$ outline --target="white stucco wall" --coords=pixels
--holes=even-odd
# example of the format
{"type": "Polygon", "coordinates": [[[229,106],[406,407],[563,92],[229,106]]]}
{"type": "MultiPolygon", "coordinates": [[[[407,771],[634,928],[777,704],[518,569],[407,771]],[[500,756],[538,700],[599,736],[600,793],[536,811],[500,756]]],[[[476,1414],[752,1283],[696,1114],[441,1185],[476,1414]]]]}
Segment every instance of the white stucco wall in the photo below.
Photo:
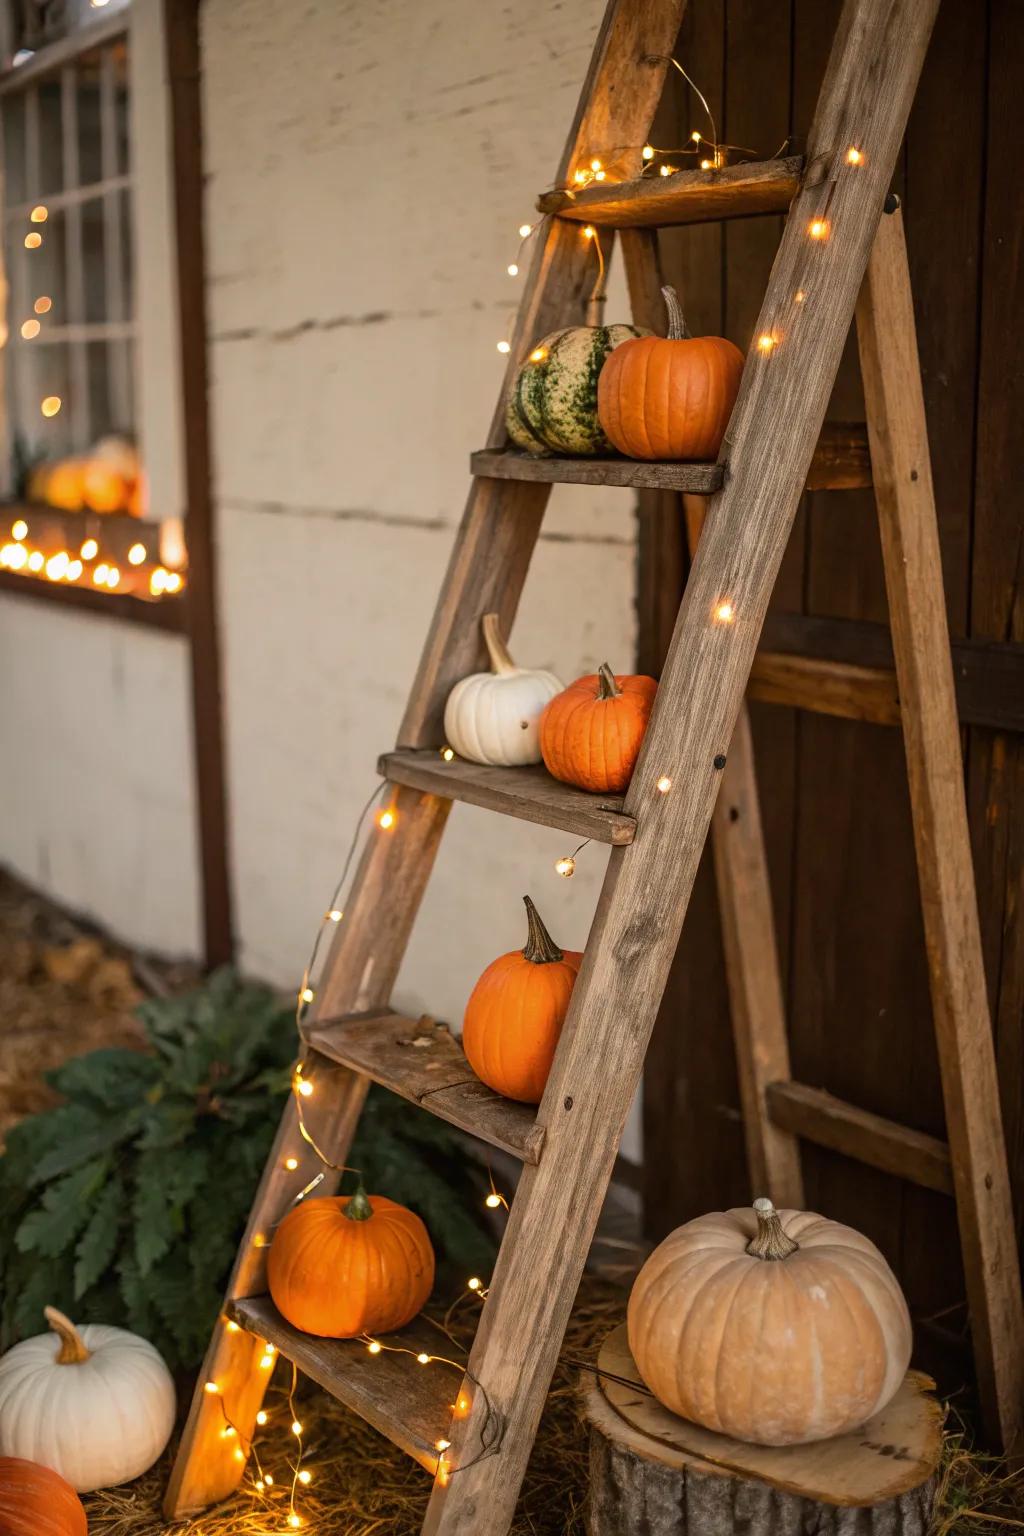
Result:
{"type": "MultiPolygon", "coordinates": [[[[520,285],[505,274],[537,193],[553,176],[602,10],[601,0],[482,6],[471,0],[287,7],[256,0],[205,0],[203,37],[213,429],[222,586],[233,865],[241,962],[248,971],[294,985],[338,870],[356,813],[373,786],[376,754],[392,744],[467,491],[467,457],[484,439],[504,366],[494,344],[504,334],[520,285]]],[[[552,861],[569,847],[563,835],[456,806],[400,979],[395,1003],[458,1022],[475,975],[500,951],[523,943],[522,893],[532,893],[560,943],[583,947],[607,856],[602,847],[585,849],[572,882],[555,876],[552,861]]],[[[566,681],[606,659],[622,670],[634,657],[634,521],[628,497],[565,487],[555,491],[512,640],[518,660],[555,669],[566,681]]],[[[609,313],[624,305],[615,286],[609,313]]]]}

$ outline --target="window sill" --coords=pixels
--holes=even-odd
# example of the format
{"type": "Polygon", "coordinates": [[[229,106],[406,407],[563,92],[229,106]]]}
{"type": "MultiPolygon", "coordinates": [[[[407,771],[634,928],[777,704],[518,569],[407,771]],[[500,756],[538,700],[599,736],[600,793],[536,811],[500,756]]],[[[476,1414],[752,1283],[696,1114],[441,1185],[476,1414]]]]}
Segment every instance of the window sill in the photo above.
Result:
{"type": "Polygon", "coordinates": [[[183,594],[154,601],[128,594],[108,593],[86,587],[54,582],[38,577],[0,569],[0,594],[6,593],[74,610],[169,633],[185,633],[188,628],[187,594],[183,594]]]}

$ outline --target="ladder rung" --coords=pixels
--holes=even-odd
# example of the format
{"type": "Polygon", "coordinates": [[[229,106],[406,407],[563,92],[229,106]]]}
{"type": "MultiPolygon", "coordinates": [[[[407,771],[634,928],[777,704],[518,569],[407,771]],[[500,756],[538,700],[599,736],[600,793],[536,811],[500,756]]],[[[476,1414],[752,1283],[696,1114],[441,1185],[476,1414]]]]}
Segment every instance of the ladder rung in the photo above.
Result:
{"type": "Polygon", "coordinates": [[[513,450],[503,452],[483,450],[471,454],[471,473],[479,477],[536,482],[669,490],[705,495],[713,494],[723,483],[724,469],[721,464],[710,462],[652,462],[620,458],[579,458],[535,457],[513,450]]]}
{"type": "Polygon", "coordinates": [[[902,723],[895,670],[868,667],[781,652],[759,651],[753,664],[748,685],[748,696],[758,702],[782,705],[816,713],[892,726],[902,723]]]}
{"type": "MultiPolygon", "coordinates": [[[[234,1301],[227,1307],[228,1317],[275,1348],[288,1360],[433,1474],[438,1465],[437,1440],[448,1437],[454,1400],[463,1380],[459,1371],[435,1359],[429,1369],[418,1369],[408,1355],[383,1351],[373,1356],[358,1341],[328,1339],[300,1332],[284,1320],[268,1295],[234,1301]]],[[[381,1335],[385,1342],[417,1353],[447,1353],[451,1346],[445,1336],[420,1317],[397,1335],[381,1335]]]]}
{"type": "MultiPolygon", "coordinates": [[[[710,462],[653,462],[616,458],[582,458],[536,457],[514,450],[504,451],[483,450],[471,454],[471,472],[478,477],[538,482],[612,486],[621,488],[667,490],[703,495],[711,495],[724,483],[724,465],[710,462]]],[[[866,430],[864,423],[835,422],[823,426],[807,479],[807,490],[831,490],[868,488],[873,484],[866,430]]]]}
{"type": "Polygon", "coordinates": [[[476,1137],[530,1164],[538,1163],[544,1139],[544,1129],[536,1124],[536,1108],[503,1098],[481,1083],[472,1071],[461,1048],[446,1026],[428,1018],[417,1020],[384,1011],[315,1024],[306,1034],[307,1043],[318,1053],[361,1074],[476,1137]]]}
{"type": "Polygon", "coordinates": [[[940,1140],[854,1106],[824,1091],[795,1082],[775,1082],[767,1086],[766,1097],[770,1119],[780,1128],[863,1163],[941,1193],[953,1194],[953,1184],[949,1146],[940,1140]]]}
{"type": "Polygon", "coordinates": [[[553,779],[543,767],[503,768],[475,764],[457,758],[448,764],[435,748],[419,750],[397,750],[380,757],[377,771],[390,782],[561,830],[573,835],[615,845],[632,843],[637,825],[633,817],[621,813],[622,796],[591,794],[553,779]]]}
{"type": "Polygon", "coordinates": [[[543,213],[592,224],[617,228],[670,226],[755,215],[785,212],[799,189],[803,163],[801,156],[730,165],[718,170],[687,169],[668,176],[654,174],[626,182],[594,183],[578,191],[557,190],[540,195],[536,206],[543,213]]]}

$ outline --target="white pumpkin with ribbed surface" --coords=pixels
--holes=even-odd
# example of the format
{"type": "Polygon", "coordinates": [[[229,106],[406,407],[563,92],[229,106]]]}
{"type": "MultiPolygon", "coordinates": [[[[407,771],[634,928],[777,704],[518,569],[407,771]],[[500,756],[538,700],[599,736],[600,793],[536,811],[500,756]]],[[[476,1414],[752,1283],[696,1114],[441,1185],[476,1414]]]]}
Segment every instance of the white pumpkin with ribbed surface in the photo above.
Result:
{"type": "Polygon", "coordinates": [[[63,1314],[48,1306],[44,1312],[53,1332],[26,1340],[12,1347],[0,1360],[0,1455],[18,1457],[49,1467],[80,1492],[115,1486],[136,1478],[151,1467],[165,1449],[175,1420],[176,1398],[172,1377],[157,1350],[142,1338],[116,1327],[94,1324],[76,1328],[63,1314]]]}
{"type": "Polygon", "coordinates": [[[493,766],[512,767],[538,763],[541,759],[538,729],[540,715],[549,700],[564,689],[562,683],[551,671],[516,667],[501,636],[496,614],[487,614],[481,622],[492,670],[464,678],[454,687],[446,703],[444,722],[447,741],[458,755],[470,761],[493,766]]]}
{"type": "Polygon", "coordinates": [[[763,1198],[753,1206],[698,1217],[671,1233],[647,1260],[635,1282],[628,1307],[628,1341],[641,1376],[660,1402],[683,1418],[743,1441],[778,1446],[826,1439],[858,1426],[889,1403],[903,1379],[911,1354],[911,1320],[898,1282],[876,1246],[852,1229],[811,1212],[777,1210],[763,1198]]]}

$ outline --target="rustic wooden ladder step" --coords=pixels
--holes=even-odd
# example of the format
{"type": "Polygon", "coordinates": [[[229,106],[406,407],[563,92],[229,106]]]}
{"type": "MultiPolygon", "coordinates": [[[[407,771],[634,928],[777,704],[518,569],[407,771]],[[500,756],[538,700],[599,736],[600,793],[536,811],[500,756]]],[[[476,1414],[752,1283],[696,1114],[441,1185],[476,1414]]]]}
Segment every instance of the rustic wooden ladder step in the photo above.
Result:
{"type": "Polygon", "coordinates": [[[539,212],[586,224],[609,228],[666,227],[767,214],[785,213],[800,188],[804,161],[798,156],[781,159],[745,162],[716,170],[686,169],[667,176],[650,173],[636,180],[595,182],[579,189],[557,190],[542,194],[537,201],[539,212]]]}
{"type": "Polygon", "coordinates": [[[765,1089],[767,1113],[773,1124],[780,1129],[914,1183],[948,1195],[954,1194],[950,1149],[945,1142],[849,1104],[826,1091],[791,1081],[770,1082],[765,1089]]]}
{"type": "MultiPolygon", "coordinates": [[[[262,1341],[272,1343],[436,1474],[423,1536],[506,1536],[710,828],[713,836],[752,1180],[781,1203],[801,1203],[797,1130],[891,1161],[912,1134],[792,1084],[745,694],[784,549],[822,438],[822,423],[874,244],[860,326],[876,497],[879,505],[933,980],[937,1035],[979,1376],[994,1435],[1017,1441],[1024,1398],[1024,1344],[1012,1219],[963,805],[957,728],[912,317],[900,221],[878,227],[939,0],[844,0],[805,158],[636,180],[685,0],[610,0],[555,184],[566,190],[599,158],[608,181],[543,203],[504,380],[394,751],[385,758],[391,818],[370,833],[304,1027],[303,1119],[322,1157],[302,1135],[295,1097],[289,1102],[254,1202],[175,1464],[165,1508],[176,1519],[229,1495],[245,1473],[222,1427],[226,1410],[247,1446],[267,1380],[262,1341]],[[489,612],[510,632],[554,477],[590,484],[613,473],[645,497],[681,495],[696,549],[648,730],[623,802],[574,795],[535,770],[508,775],[442,761],[444,704],[453,685],[485,662],[480,619],[489,612]],[[335,1190],[371,1079],[519,1156],[523,1166],[464,1377],[453,1381],[407,1360],[292,1332],[267,1300],[267,1251],[277,1224],[315,1178],[323,1195],[335,1190]],[[719,465],[659,466],[558,461],[536,466],[508,452],[504,403],[515,370],[553,329],[585,323],[594,289],[594,245],[579,221],[608,227],[622,252],[635,322],[658,331],[662,315],[656,225],[789,209],[755,333],[774,344],[750,349],[719,465]],[[390,1011],[391,994],[453,799],[611,843],[604,884],[542,1102],[535,1112],[490,1098],[465,1071],[456,1043],[390,1011]],[[726,598],[733,622],[715,620],[726,598]]],[[[866,468],[834,441],[822,484],[864,483],[866,468]]],[[[918,1137],[915,1154],[940,1177],[942,1145],[918,1137]]]]}
{"type": "Polygon", "coordinates": [[[539,1161],[544,1139],[544,1129],[537,1124],[536,1108],[503,1098],[478,1080],[448,1027],[430,1018],[410,1019],[388,1011],[314,1024],[307,1033],[307,1044],[321,1055],[362,1075],[482,1140],[532,1165],[539,1161]]]}

